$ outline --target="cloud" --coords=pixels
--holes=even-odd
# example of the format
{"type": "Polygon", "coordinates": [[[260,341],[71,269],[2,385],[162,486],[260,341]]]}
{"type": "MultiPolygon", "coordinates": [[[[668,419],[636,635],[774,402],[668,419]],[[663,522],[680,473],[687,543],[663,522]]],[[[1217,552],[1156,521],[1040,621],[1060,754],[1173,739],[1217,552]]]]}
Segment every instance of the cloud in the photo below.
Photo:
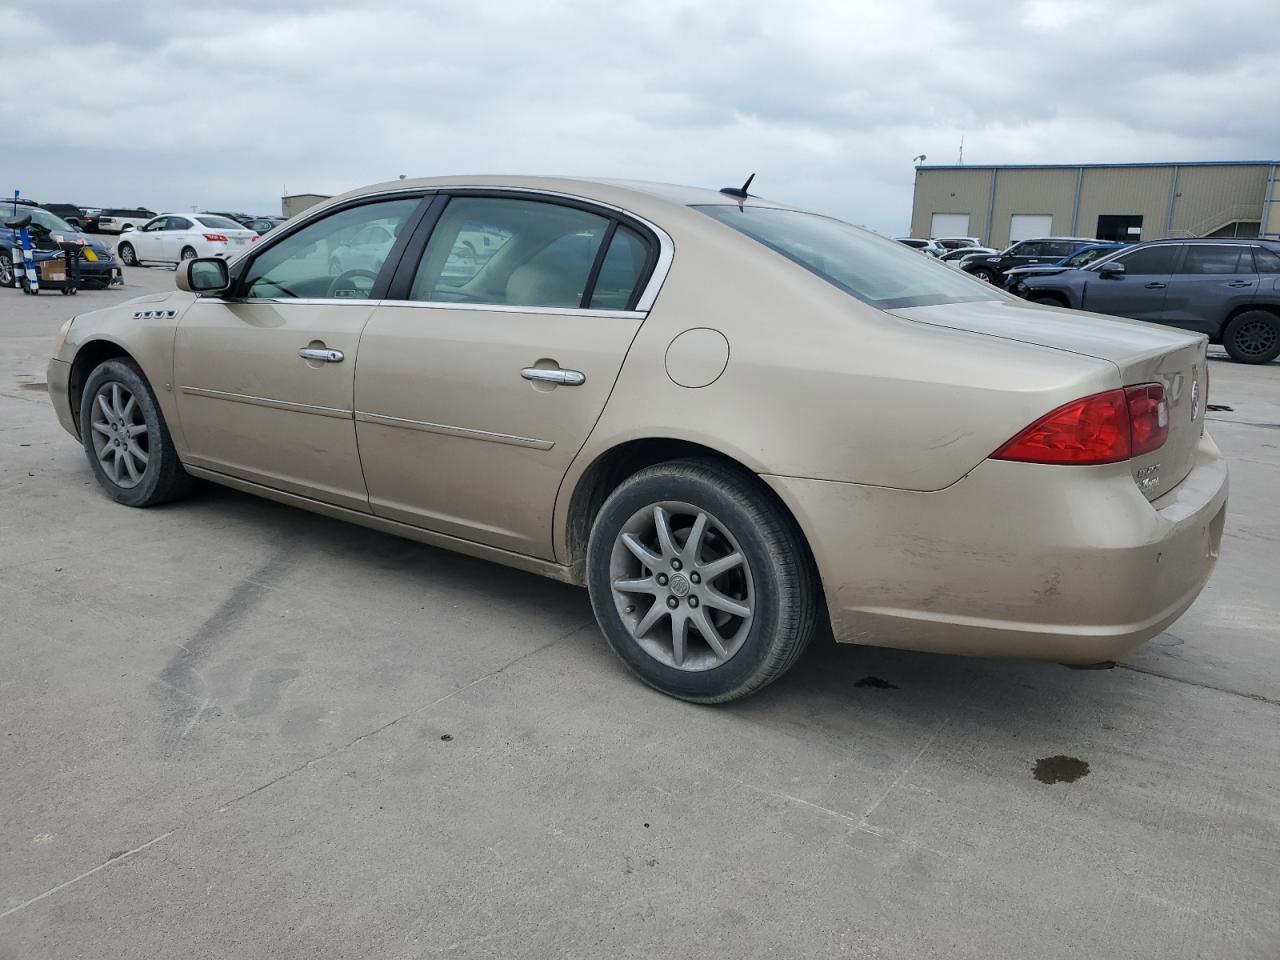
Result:
{"type": "Polygon", "coordinates": [[[700,3],[658,0],[637,4],[545,0],[472,4],[371,0],[363,5],[313,0],[304,6],[271,0],[194,3],[131,3],[126,14],[99,2],[32,5],[8,14],[0,43],[0,76],[27,78],[28,97],[0,99],[0,128],[6,131],[5,177],[31,197],[91,204],[277,210],[280,190],[333,192],[399,175],[505,172],[608,176],[723,186],[756,171],[760,194],[821,210],[892,233],[905,229],[910,210],[914,154],[951,162],[963,135],[966,160],[973,163],[1247,159],[1280,157],[1280,126],[1270,120],[1270,3],[1218,3],[1208,15],[1201,3],[1035,2],[978,6],[919,0],[700,3]]]}

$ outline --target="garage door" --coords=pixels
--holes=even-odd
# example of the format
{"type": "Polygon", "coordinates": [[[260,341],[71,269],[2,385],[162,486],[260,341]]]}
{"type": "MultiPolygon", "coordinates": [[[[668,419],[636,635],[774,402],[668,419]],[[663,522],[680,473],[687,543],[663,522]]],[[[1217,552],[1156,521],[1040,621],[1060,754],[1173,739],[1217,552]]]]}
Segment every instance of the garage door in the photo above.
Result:
{"type": "Polygon", "coordinates": [[[969,237],[969,222],[970,218],[968,214],[934,213],[932,217],[930,237],[938,238],[957,237],[969,237]]]}
{"type": "Polygon", "coordinates": [[[1011,216],[1009,239],[1011,243],[1030,238],[1052,236],[1052,215],[1032,215],[1016,214],[1011,216]]]}

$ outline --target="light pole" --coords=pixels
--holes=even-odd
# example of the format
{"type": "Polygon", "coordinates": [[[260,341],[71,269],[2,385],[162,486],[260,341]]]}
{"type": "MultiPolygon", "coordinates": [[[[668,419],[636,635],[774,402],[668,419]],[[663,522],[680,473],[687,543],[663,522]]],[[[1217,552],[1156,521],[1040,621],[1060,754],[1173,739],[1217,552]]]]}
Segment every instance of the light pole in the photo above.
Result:
{"type": "Polygon", "coordinates": [[[913,165],[917,166],[923,161],[927,160],[927,155],[921,154],[912,158],[913,165]]]}

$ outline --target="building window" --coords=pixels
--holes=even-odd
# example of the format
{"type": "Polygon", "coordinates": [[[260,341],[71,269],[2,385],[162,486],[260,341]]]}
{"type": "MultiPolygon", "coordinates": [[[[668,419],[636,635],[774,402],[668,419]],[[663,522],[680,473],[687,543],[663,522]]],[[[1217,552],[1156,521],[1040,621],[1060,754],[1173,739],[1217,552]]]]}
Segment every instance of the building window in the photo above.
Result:
{"type": "Polygon", "coordinates": [[[1142,239],[1142,231],[1143,217],[1139,215],[1100,215],[1098,218],[1096,236],[1098,240],[1113,242],[1136,242],[1142,239]]]}

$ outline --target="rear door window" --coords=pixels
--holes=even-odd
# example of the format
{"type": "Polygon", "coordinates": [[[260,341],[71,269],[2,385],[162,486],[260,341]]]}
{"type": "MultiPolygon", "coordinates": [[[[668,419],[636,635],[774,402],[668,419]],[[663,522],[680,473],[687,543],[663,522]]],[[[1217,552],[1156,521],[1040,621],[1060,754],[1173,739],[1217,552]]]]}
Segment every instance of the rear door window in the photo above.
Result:
{"type": "Polygon", "coordinates": [[[1253,263],[1248,246],[1193,244],[1187,246],[1186,253],[1178,270],[1178,274],[1227,275],[1239,273],[1253,273],[1253,263]]]}

